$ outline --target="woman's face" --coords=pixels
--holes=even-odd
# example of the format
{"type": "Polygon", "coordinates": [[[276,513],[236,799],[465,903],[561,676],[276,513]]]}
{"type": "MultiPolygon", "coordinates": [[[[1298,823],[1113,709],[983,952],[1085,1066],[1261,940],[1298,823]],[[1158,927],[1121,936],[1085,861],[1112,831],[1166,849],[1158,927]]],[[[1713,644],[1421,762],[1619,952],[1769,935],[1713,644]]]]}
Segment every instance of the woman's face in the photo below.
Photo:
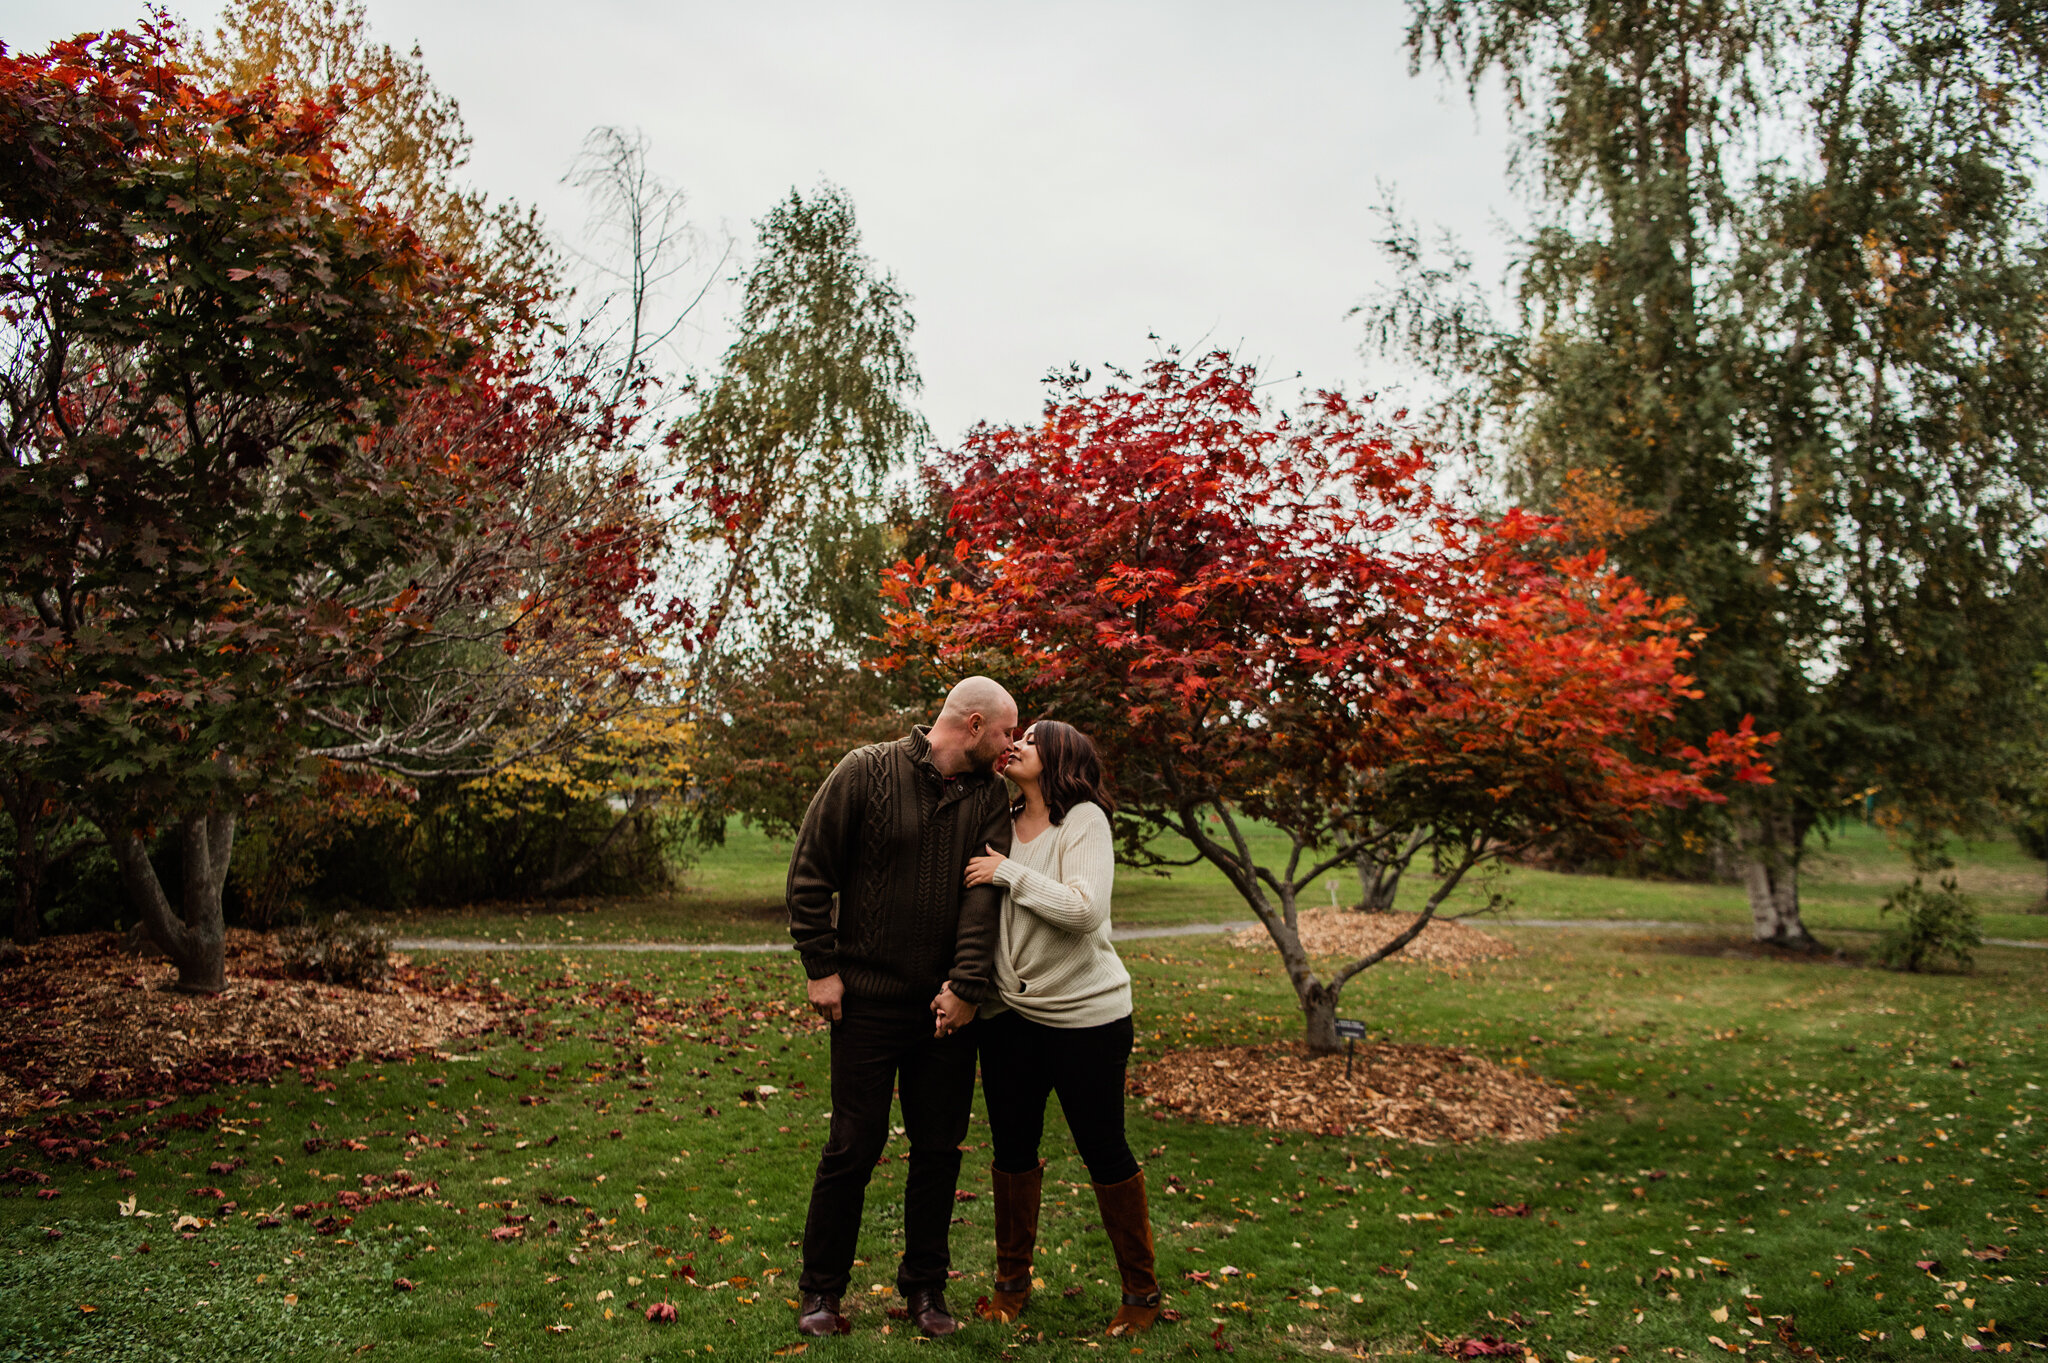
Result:
{"type": "Polygon", "coordinates": [[[1022,735],[1011,745],[1006,761],[1001,769],[1002,774],[1016,781],[1036,781],[1043,773],[1043,764],[1035,743],[1035,725],[1026,728],[1022,735]]]}

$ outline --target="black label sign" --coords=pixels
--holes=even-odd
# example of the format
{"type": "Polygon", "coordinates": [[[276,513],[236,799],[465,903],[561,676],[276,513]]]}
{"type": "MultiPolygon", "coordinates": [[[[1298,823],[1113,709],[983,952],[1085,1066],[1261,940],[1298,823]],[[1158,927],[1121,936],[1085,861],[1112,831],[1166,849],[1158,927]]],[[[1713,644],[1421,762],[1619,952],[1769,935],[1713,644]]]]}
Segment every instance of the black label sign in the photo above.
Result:
{"type": "Polygon", "coordinates": [[[1368,1033],[1367,1024],[1360,1020],[1338,1018],[1335,1022],[1336,1033],[1340,1039],[1357,1040],[1367,1039],[1368,1033]]]}

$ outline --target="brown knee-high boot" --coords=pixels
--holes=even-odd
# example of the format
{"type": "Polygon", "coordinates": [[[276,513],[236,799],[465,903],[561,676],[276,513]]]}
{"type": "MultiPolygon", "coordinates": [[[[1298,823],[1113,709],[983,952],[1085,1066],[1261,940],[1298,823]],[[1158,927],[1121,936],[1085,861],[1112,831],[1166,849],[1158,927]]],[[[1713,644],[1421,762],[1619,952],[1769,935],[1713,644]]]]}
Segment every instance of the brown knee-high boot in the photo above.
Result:
{"type": "Polygon", "coordinates": [[[976,1308],[983,1318],[994,1321],[1015,1321],[1031,1295],[1033,1263],[1040,1211],[1044,1160],[1036,1169],[1019,1175],[993,1169],[996,1264],[996,1279],[992,1296],[976,1308]]]}
{"type": "Polygon", "coordinates": [[[1160,1316],[1161,1293],[1155,1271],[1154,1245],[1143,1170],[1129,1179],[1112,1185],[1092,1185],[1118,1265],[1122,1287],[1122,1304],[1106,1330],[1107,1335],[1121,1336],[1148,1331],[1160,1316]]]}

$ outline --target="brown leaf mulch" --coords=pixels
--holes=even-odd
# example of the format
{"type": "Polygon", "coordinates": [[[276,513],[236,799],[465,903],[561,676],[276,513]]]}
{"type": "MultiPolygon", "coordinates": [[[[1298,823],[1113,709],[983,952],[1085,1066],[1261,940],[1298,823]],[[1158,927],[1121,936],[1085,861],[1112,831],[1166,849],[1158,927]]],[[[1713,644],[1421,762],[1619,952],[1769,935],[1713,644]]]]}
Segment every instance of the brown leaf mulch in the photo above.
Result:
{"type": "Polygon", "coordinates": [[[1174,1051],[1140,1068],[1130,1086],[1150,1108],[1212,1122],[1332,1135],[1367,1134],[1422,1143],[1537,1140],[1553,1136],[1576,1104],[1571,1092],[1540,1078],[1449,1047],[1367,1042],[1356,1048],[1352,1077],[1345,1079],[1345,1055],[1314,1056],[1301,1044],[1223,1047],[1174,1051]]]}
{"type": "MultiPolygon", "coordinates": [[[[1300,911],[1298,921],[1303,947],[1311,956],[1337,956],[1356,959],[1376,950],[1413,924],[1412,915],[1396,913],[1381,914],[1329,908],[1311,908],[1300,911]]],[[[1387,960],[1441,966],[1460,966],[1514,955],[1512,944],[1459,922],[1433,919],[1416,939],[1387,960]]],[[[1231,936],[1231,944],[1242,949],[1272,950],[1272,940],[1263,926],[1254,926],[1231,936]]]]}
{"type": "Polygon", "coordinates": [[[230,931],[225,992],[209,997],[174,992],[175,969],[168,962],[124,956],[115,933],[80,934],[51,938],[27,950],[25,961],[0,972],[0,1111],[12,1118],[71,1099],[203,1093],[221,1084],[264,1079],[289,1066],[332,1065],[363,1055],[396,1055],[488,1029],[502,1013],[491,992],[451,984],[402,960],[393,984],[376,992],[286,978],[266,936],[230,931]]]}

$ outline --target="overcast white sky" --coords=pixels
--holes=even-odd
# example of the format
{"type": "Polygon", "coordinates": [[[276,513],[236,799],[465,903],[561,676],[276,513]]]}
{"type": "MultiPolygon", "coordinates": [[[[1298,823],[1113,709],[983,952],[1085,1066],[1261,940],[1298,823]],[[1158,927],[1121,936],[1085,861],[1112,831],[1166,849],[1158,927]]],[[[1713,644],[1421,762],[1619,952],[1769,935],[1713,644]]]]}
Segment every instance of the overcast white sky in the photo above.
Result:
{"type": "MultiPolygon", "coordinates": [[[[1136,3],[792,2],[633,4],[368,0],[377,34],[401,48],[417,41],[438,84],[459,99],[474,142],[473,181],[486,192],[539,204],[557,232],[573,238],[585,218],[576,194],[558,183],[588,129],[606,123],[645,131],[656,170],[689,191],[698,222],[751,240],[751,223],[791,187],[832,180],[852,195],[870,252],[912,296],[927,415],[947,443],[978,419],[1029,420],[1040,405],[1039,378],[1066,363],[1138,365],[1164,342],[1231,346],[1275,378],[1372,391],[1388,374],[1359,355],[1360,326],[1345,315],[1385,274],[1372,243],[1379,183],[1393,185],[1411,217],[1456,230],[1491,279],[1503,258],[1498,224],[1513,219],[1498,106],[1475,110],[1436,74],[1407,75],[1400,0],[1136,3]]],[[[0,37],[19,52],[80,31],[135,23],[140,0],[0,0],[0,37]]],[[[173,12],[202,27],[216,6],[190,3],[173,12]]],[[[698,337],[691,360],[715,359],[716,331],[698,337]]]]}

